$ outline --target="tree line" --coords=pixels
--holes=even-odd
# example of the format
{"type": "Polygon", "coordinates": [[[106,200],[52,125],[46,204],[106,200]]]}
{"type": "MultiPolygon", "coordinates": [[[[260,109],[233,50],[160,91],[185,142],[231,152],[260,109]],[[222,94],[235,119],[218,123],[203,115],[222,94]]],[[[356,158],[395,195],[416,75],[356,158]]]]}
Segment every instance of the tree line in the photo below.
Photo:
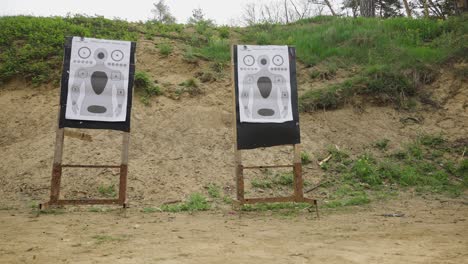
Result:
{"type": "MultiPolygon", "coordinates": [[[[267,2],[252,2],[245,5],[241,19],[241,23],[247,25],[251,25],[267,23],[279,24],[286,24],[303,19],[322,15],[364,17],[378,17],[385,18],[406,16],[410,18],[432,18],[445,19],[450,16],[459,15],[468,11],[468,0],[339,0],[275,0],[267,2]]],[[[168,24],[175,23],[176,19],[171,13],[169,7],[164,0],[159,0],[159,2],[153,4],[152,12],[154,16],[153,21],[168,24]]],[[[190,24],[205,23],[209,25],[214,25],[214,21],[206,18],[206,16],[201,8],[197,8],[192,11],[192,15],[186,23],[190,24]]]]}

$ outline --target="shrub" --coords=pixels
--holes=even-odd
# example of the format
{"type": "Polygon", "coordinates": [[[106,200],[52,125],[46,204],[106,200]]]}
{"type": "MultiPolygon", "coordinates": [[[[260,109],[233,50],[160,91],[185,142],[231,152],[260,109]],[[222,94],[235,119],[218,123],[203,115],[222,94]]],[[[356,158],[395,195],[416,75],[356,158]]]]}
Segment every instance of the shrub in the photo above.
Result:
{"type": "Polygon", "coordinates": [[[221,197],[220,187],[215,184],[209,184],[207,188],[208,190],[208,194],[213,198],[217,198],[221,197]]]}
{"type": "Polygon", "coordinates": [[[228,26],[222,26],[218,28],[218,32],[221,39],[228,39],[230,35],[230,30],[228,26]]]}
{"type": "Polygon", "coordinates": [[[382,180],[378,174],[376,169],[374,160],[369,156],[368,155],[364,155],[357,160],[351,170],[355,177],[356,177],[362,181],[371,185],[378,185],[382,184],[382,180]]]}
{"type": "Polygon", "coordinates": [[[173,50],[173,48],[170,44],[164,43],[158,45],[159,51],[162,56],[167,56],[171,54],[173,50]]]}
{"type": "Polygon", "coordinates": [[[188,62],[193,63],[197,61],[197,58],[194,52],[194,51],[193,47],[189,46],[188,45],[185,49],[183,56],[183,59],[188,62]]]}
{"type": "Polygon", "coordinates": [[[187,80],[179,84],[179,85],[183,87],[183,89],[179,90],[179,94],[186,92],[192,96],[198,95],[203,93],[203,91],[199,85],[198,81],[194,78],[191,78],[187,80]]]}
{"type": "Polygon", "coordinates": [[[384,151],[385,150],[388,148],[388,143],[391,141],[387,139],[383,139],[381,140],[380,140],[376,142],[375,142],[374,146],[380,150],[384,151]]]}
{"type": "Polygon", "coordinates": [[[117,194],[115,189],[115,185],[112,185],[106,186],[103,185],[98,187],[98,192],[102,195],[106,197],[115,197],[117,194]]]}
{"type": "Polygon", "coordinates": [[[301,152],[301,162],[304,166],[304,164],[308,164],[311,163],[311,159],[309,154],[306,152],[301,152]]]}
{"type": "Polygon", "coordinates": [[[135,89],[136,91],[140,91],[142,93],[141,98],[141,102],[146,105],[150,104],[149,103],[149,98],[153,96],[161,95],[163,93],[162,92],[159,86],[154,84],[154,83],[146,72],[138,71],[135,74],[134,83],[135,89]]]}
{"type": "Polygon", "coordinates": [[[208,44],[201,48],[199,48],[199,53],[204,57],[210,60],[212,60],[218,62],[225,62],[230,60],[230,48],[229,41],[224,39],[221,39],[213,38],[208,41],[208,44]]]}

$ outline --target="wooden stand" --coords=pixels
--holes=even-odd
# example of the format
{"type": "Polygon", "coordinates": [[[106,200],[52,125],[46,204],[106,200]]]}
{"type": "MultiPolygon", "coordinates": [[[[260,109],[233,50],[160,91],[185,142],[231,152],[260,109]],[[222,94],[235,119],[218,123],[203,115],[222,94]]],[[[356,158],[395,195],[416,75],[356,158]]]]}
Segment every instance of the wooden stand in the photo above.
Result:
{"type": "Polygon", "coordinates": [[[107,204],[118,204],[126,208],[127,203],[126,198],[128,163],[129,133],[127,132],[123,132],[123,142],[121,160],[121,165],[72,165],[62,164],[62,158],[65,132],[63,128],[58,128],[56,132],[56,137],[53,168],[52,173],[50,199],[47,203],[39,205],[41,209],[47,208],[50,206],[75,205],[107,204]],[[119,195],[117,199],[99,199],[77,200],[68,200],[60,199],[60,188],[62,172],[62,168],[66,168],[119,168],[120,170],[119,195]]]}
{"type": "Polygon", "coordinates": [[[294,159],[292,165],[253,166],[243,166],[242,159],[241,150],[238,149],[237,140],[237,120],[235,82],[235,70],[233,46],[231,46],[231,68],[233,100],[233,123],[232,121],[234,140],[235,171],[237,194],[237,200],[240,205],[248,204],[261,203],[288,202],[292,202],[309,203],[315,205],[317,217],[319,217],[318,206],[317,200],[304,197],[302,171],[301,154],[300,146],[299,144],[293,145],[294,151],[294,159]],[[294,188],[294,192],[292,196],[284,197],[253,198],[245,198],[243,170],[248,169],[279,168],[284,168],[287,167],[293,168],[293,173],[294,177],[293,182],[294,188]]]}
{"type": "Polygon", "coordinates": [[[237,142],[235,145],[235,169],[237,193],[237,201],[242,205],[246,204],[263,203],[288,202],[309,203],[314,205],[316,210],[317,217],[319,217],[318,206],[317,200],[304,197],[303,187],[302,168],[301,160],[300,155],[300,144],[293,145],[294,149],[294,158],[293,165],[282,165],[260,166],[242,166],[241,150],[237,150],[237,142]],[[286,168],[290,166],[293,170],[293,183],[294,191],[292,196],[282,197],[254,198],[245,198],[244,184],[244,180],[243,171],[246,169],[253,169],[276,168],[286,168]]]}

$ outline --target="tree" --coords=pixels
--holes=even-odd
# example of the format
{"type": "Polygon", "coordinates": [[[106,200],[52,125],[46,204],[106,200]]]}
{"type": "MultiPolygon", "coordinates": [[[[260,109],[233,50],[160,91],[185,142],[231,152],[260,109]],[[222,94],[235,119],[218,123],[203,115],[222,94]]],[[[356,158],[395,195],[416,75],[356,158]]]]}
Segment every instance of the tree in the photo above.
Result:
{"type": "Polygon", "coordinates": [[[244,8],[244,12],[242,16],[242,20],[244,20],[246,24],[250,26],[258,23],[257,20],[257,7],[255,3],[254,2],[252,3],[248,3],[244,8]]]}
{"type": "Polygon", "coordinates": [[[408,0],[403,0],[403,1],[405,8],[407,16],[410,18],[412,17],[411,10],[409,5],[408,0]]]}
{"type": "Polygon", "coordinates": [[[188,20],[188,24],[192,24],[205,23],[205,24],[213,26],[214,25],[214,21],[210,19],[206,19],[203,11],[201,8],[197,8],[192,10],[192,15],[188,20]]]}
{"type": "Polygon", "coordinates": [[[366,17],[374,17],[375,15],[375,0],[360,0],[360,12],[361,16],[366,17]]]}
{"type": "Polygon", "coordinates": [[[161,23],[167,24],[171,24],[176,22],[175,18],[170,12],[169,6],[165,4],[164,0],[159,0],[159,2],[157,3],[153,3],[154,9],[150,10],[154,15],[154,20],[161,23]]]}
{"type": "Polygon", "coordinates": [[[351,9],[353,18],[354,17],[357,17],[359,8],[359,0],[344,0],[343,3],[342,10],[349,9],[351,9]]]}
{"type": "Polygon", "coordinates": [[[447,18],[449,16],[459,14],[460,9],[458,6],[458,2],[453,0],[416,0],[416,8],[423,10],[423,16],[427,18],[431,16],[443,19],[447,18]]]}
{"type": "Polygon", "coordinates": [[[337,15],[330,4],[330,0],[277,0],[266,3],[251,2],[244,7],[244,12],[241,19],[248,25],[252,25],[262,23],[268,23],[272,24],[281,23],[292,23],[298,20],[307,18],[316,15],[322,15],[323,6],[327,6],[332,14],[337,15]]]}
{"type": "Polygon", "coordinates": [[[376,4],[376,8],[379,12],[379,16],[385,18],[401,16],[401,12],[402,6],[399,0],[379,0],[374,4],[376,4]]]}
{"type": "Polygon", "coordinates": [[[331,12],[333,16],[336,16],[336,14],[333,9],[329,0],[324,0],[325,4],[327,5],[331,12]]]}

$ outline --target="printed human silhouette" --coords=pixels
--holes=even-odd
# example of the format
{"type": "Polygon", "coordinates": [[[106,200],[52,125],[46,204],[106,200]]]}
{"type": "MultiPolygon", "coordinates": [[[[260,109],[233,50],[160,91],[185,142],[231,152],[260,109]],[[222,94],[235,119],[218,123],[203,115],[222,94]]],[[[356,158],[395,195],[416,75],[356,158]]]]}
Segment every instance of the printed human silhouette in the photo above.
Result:
{"type": "MultiPolygon", "coordinates": [[[[269,69],[270,59],[266,54],[258,57],[257,62],[260,68],[258,72],[254,74],[245,75],[243,82],[243,88],[240,95],[244,114],[247,118],[262,119],[274,119],[285,118],[289,111],[288,107],[290,98],[289,92],[287,88],[287,81],[282,75],[271,73],[269,69]],[[249,100],[253,94],[253,100],[252,109],[249,108],[249,100]],[[279,105],[278,101],[278,97],[281,97],[282,106],[279,105]]],[[[254,65],[255,61],[254,57],[250,55],[246,55],[243,59],[243,61],[246,66],[250,66],[254,65]]],[[[272,58],[274,66],[280,66],[285,62],[281,55],[276,55],[272,58]]]]}
{"type": "MultiPolygon", "coordinates": [[[[72,111],[77,114],[88,116],[101,116],[108,117],[119,116],[122,112],[123,103],[126,97],[124,86],[125,79],[121,71],[109,68],[106,64],[119,67],[126,67],[126,64],[120,63],[124,56],[122,51],[118,50],[111,51],[110,59],[107,51],[102,48],[98,48],[94,53],[94,57],[96,64],[92,66],[79,68],[75,73],[73,83],[71,87],[71,91],[72,111]],[[80,88],[84,82],[85,89],[84,98],[80,106],[77,99],[80,97],[80,88]],[[113,98],[113,89],[115,89],[117,107],[114,107],[113,98]]],[[[77,60],[73,63],[91,64],[91,62],[85,59],[90,58],[91,52],[88,47],[83,47],[78,50],[78,55],[82,60],[77,60]]]]}

